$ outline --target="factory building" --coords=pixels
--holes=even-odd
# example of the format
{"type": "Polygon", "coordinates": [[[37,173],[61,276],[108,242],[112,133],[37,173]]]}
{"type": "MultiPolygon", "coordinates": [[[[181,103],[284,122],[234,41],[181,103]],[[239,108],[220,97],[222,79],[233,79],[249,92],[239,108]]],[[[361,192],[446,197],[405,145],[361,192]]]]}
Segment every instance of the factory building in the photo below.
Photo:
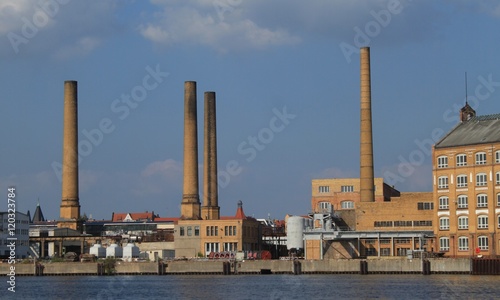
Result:
{"type": "Polygon", "coordinates": [[[300,239],[293,235],[302,235],[304,256],[308,259],[349,258],[372,256],[406,256],[409,250],[415,251],[432,250],[434,209],[432,193],[403,193],[384,183],[382,178],[374,178],[371,97],[370,48],[360,48],[360,178],[316,179],[312,181],[312,212],[305,218],[298,217],[291,220],[292,230],[288,235],[289,247],[296,248],[300,246],[300,239]]]}
{"type": "Polygon", "coordinates": [[[500,114],[480,116],[476,116],[476,112],[466,103],[460,112],[460,122],[438,142],[433,146],[433,185],[435,214],[434,215],[434,230],[436,234],[437,247],[448,256],[495,256],[500,255],[500,137],[500,114]]]}
{"type": "Polygon", "coordinates": [[[204,105],[203,190],[203,203],[200,203],[198,180],[198,153],[197,130],[197,100],[196,81],[186,81],[184,87],[184,168],[183,195],[181,203],[181,216],[174,226],[174,244],[177,257],[204,257],[219,256],[222,252],[225,255],[239,251],[253,251],[258,250],[260,245],[259,222],[255,219],[244,215],[242,201],[239,202],[235,216],[220,216],[220,208],[218,204],[217,157],[216,120],[216,97],[215,92],[204,92],[204,105]]]}

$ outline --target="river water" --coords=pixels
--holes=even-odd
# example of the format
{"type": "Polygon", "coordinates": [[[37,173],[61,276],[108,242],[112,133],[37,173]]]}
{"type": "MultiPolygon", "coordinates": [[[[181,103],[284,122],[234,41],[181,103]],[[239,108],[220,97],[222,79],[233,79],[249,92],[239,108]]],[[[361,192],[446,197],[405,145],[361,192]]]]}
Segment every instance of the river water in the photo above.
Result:
{"type": "Polygon", "coordinates": [[[444,275],[333,275],[233,275],[229,276],[217,275],[171,275],[169,276],[77,276],[16,277],[16,293],[8,292],[4,277],[0,299],[171,299],[298,299],[302,300],[323,299],[500,299],[500,276],[444,275]]]}

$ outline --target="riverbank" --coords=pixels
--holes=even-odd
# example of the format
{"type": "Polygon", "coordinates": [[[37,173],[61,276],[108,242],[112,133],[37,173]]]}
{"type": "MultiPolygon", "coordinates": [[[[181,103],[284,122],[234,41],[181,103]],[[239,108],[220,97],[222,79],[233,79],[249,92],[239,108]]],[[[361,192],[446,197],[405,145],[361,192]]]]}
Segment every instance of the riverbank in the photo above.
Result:
{"type": "MultiPolygon", "coordinates": [[[[159,263],[153,262],[127,262],[117,261],[111,265],[106,265],[100,262],[60,262],[29,264],[19,263],[14,265],[16,276],[60,276],[97,275],[165,275],[206,274],[223,274],[227,275],[248,274],[377,274],[500,274],[500,260],[479,260],[484,266],[480,266],[484,272],[478,272],[478,266],[477,259],[461,258],[438,258],[425,260],[401,258],[397,259],[373,259],[357,260],[353,259],[325,260],[297,260],[293,261],[273,260],[255,260],[237,261],[215,260],[164,261],[159,263]],[[490,273],[484,273],[486,269],[490,273]]],[[[0,274],[8,274],[10,264],[0,264],[0,274]]]]}

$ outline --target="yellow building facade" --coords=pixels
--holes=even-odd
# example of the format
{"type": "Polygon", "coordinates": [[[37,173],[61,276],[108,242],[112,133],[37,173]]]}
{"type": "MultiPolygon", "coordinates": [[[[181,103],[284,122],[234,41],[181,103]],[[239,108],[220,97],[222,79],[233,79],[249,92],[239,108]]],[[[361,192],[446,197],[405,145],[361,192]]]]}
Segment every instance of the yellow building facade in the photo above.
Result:
{"type": "Polygon", "coordinates": [[[496,256],[500,254],[500,151],[500,115],[476,116],[474,111],[467,105],[462,109],[461,122],[433,147],[433,176],[434,204],[436,211],[434,218],[434,229],[438,250],[444,252],[446,256],[496,256]]]}

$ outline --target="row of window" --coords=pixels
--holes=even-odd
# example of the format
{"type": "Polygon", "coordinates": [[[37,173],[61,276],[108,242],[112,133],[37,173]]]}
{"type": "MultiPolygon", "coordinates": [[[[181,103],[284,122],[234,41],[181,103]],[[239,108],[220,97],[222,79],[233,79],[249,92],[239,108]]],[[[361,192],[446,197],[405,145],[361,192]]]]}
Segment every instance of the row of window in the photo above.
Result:
{"type": "MultiPolygon", "coordinates": [[[[354,201],[348,200],[344,200],[346,201],[341,201],[341,209],[354,209],[354,201]]],[[[321,210],[330,210],[331,208],[331,203],[329,202],[320,202],[318,203],[320,211],[321,210]]]]}
{"type": "MultiPolygon", "coordinates": [[[[350,185],[344,185],[346,186],[341,186],[341,192],[354,192],[354,186],[350,185]]],[[[330,186],[319,186],[319,193],[329,193],[330,191],[330,186]]]]}
{"type": "MultiPolygon", "coordinates": [[[[488,196],[485,194],[478,194],[476,197],[476,207],[479,208],[484,208],[488,207],[488,196]]],[[[469,204],[468,203],[468,196],[466,195],[459,195],[456,201],[453,201],[457,204],[457,208],[468,208],[469,204]]],[[[449,209],[449,197],[447,196],[443,196],[439,197],[439,209],[449,209]]],[[[498,193],[497,196],[496,206],[500,206],[500,193],[498,193]]]]}
{"type": "MultiPolygon", "coordinates": [[[[461,251],[468,251],[469,249],[469,237],[464,236],[460,236],[459,238],[458,236],[458,250],[461,251]]],[[[450,238],[448,237],[442,237],[439,239],[440,251],[449,251],[450,247],[450,238]]],[[[488,250],[488,237],[486,236],[479,236],[477,242],[478,240],[478,248],[481,250],[488,250]]]]}
{"type": "MultiPolygon", "coordinates": [[[[194,229],[194,236],[199,236],[200,234],[200,226],[182,226],[180,227],[179,228],[179,235],[182,236],[193,236],[193,227],[194,229]]],[[[209,236],[218,236],[218,232],[219,230],[218,226],[206,226],[206,235],[209,236]]],[[[235,236],[237,235],[236,226],[225,226],[224,228],[224,232],[225,236],[235,236]]]]}
{"type": "MultiPolygon", "coordinates": [[[[487,229],[488,227],[488,216],[486,215],[480,215],[478,216],[477,217],[477,229],[487,229]]],[[[464,229],[468,229],[469,227],[469,217],[467,216],[459,216],[457,220],[458,222],[458,228],[459,230],[464,229]]],[[[450,226],[450,219],[448,216],[444,216],[439,218],[439,229],[442,230],[449,230],[450,226]]],[[[498,226],[500,229],[500,215],[498,215],[498,226]]]]}
{"type": "MultiPolygon", "coordinates": [[[[487,157],[486,152],[479,152],[475,154],[475,165],[483,165],[487,163],[487,157]]],[[[458,167],[467,165],[467,155],[465,154],[459,154],[455,156],[456,160],[456,166],[458,167]]],[[[448,163],[448,156],[442,155],[444,156],[439,156],[437,159],[437,164],[438,168],[445,168],[449,166],[448,163]]],[[[495,163],[500,163],[500,151],[496,151],[495,154],[495,163]]]]}
{"type": "MultiPolygon", "coordinates": [[[[463,175],[458,175],[456,178],[456,187],[459,188],[464,188],[468,186],[468,179],[467,175],[461,174],[463,175]]],[[[476,174],[476,186],[480,187],[481,186],[487,186],[487,174],[485,173],[480,173],[476,174]]],[[[446,189],[449,187],[449,183],[448,176],[441,176],[439,177],[438,178],[438,189],[446,189]]],[[[495,173],[495,179],[496,185],[500,185],[500,172],[495,173]]],[[[470,181],[471,183],[472,181],[472,177],[470,181]]]]}
{"type": "MultiPolygon", "coordinates": [[[[220,252],[220,243],[216,242],[212,242],[208,243],[205,243],[205,250],[207,254],[211,252],[220,252]]],[[[235,242],[230,242],[226,243],[223,243],[223,251],[237,251],[237,243],[235,242]]]]}
{"type": "Polygon", "coordinates": [[[428,226],[432,226],[432,221],[430,220],[427,220],[423,221],[374,221],[374,227],[415,227],[428,226]]]}

